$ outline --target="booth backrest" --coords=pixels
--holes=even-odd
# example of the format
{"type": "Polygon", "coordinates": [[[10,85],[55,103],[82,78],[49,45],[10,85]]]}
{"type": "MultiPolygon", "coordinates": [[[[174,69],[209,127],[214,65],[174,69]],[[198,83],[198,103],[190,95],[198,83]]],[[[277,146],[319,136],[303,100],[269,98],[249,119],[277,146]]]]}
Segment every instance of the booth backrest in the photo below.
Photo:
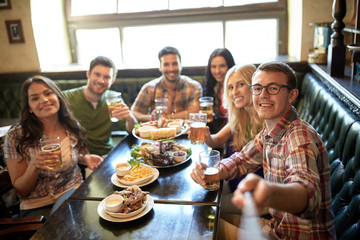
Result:
{"type": "Polygon", "coordinates": [[[313,75],[308,72],[302,80],[300,91],[300,99],[297,104],[298,112],[301,118],[310,123],[318,132],[325,144],[328,151],[331,171],[330,181],[332,198],[332,205],[336,220],[336,231],[338,239],[360,239],[360,119],[355,115],[335,96],[313,75]]]}
{"type": "MultiPolygon", "coordinates": [[[[0,87],[2,94],[0,94],[0,119],[13,119],[18,118],[19,112],[21,107],[20,104],[20,90],[23,83],[25,79],[20,80],[16,81],[8,81],[5,79],[0,81],[0,87]]],[[[122,93],[122,97],[127,105],[130,107],[136,98],[138,93],[143,85],[147,82],[155,78],[151,77],[140,77],[138,78],[117,78],[115,82],[111,87],[111,89],[122,93]]],[[[54,80],[60,88],[62,90],[70,89],[86,85],[88,79],[61,79],[59,80],[54,80]]],[[[192,78],[202,83],[204,76],[189,76],[192,78]]]]}

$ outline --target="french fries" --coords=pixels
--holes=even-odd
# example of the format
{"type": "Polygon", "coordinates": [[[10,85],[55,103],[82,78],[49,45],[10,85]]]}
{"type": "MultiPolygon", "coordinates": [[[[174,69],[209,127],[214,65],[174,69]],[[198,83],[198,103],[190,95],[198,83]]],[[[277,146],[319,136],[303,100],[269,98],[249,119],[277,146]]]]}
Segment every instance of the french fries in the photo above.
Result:
{"type": "Polygon", "coordinates": [[[120,177],[118,176],[119,179],[123,181],[129,181],[131,182],[138,181],[145,178],[152,176],[154,173],[153,168],[145,165],[143,164],[139,164],[141,165],[136,165],[131,169],[129,174],[122,177],[120,177]]]}

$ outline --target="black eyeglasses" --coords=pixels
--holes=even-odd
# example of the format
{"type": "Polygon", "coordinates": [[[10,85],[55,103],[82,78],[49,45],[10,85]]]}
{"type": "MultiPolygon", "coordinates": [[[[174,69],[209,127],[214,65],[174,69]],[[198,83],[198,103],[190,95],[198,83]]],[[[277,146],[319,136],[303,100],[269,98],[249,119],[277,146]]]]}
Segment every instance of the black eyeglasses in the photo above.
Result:
{"type": "Polygon", "coordinates": [[[263,89],[265,88],[267,93],[270,95],[274,95],[278,94],[281,89],[281,88],[285,87],[291,90],[293,89],[293,88],[287,85],[282,85],[274,83],[272,83],[266,86],[263,86],[259,84],[251,85],[250,84],[249,89],[252,95],[259,95],[261,94],[263,89]]]}

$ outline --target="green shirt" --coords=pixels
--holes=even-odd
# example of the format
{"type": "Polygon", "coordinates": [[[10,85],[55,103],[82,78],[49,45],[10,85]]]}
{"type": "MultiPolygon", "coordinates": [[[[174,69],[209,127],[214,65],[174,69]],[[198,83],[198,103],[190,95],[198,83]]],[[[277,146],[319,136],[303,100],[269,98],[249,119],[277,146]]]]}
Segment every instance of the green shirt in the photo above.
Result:
{"type": "Polygon", "coordinates": [[[84,91],[85,86],[81,87],[63,91],[64,94],[70,104],[71,109],[74,115],[79,121],[82,126],[86,129],[86,136],[88,143],[88,149],[90,153],[100,155],[104,155],[108,153],[112,148],[112,141],[111,137],[112,127],[112,123],[110,119],[108,110],[105,99],[106,94],[112,90],[107,90],[97,104],[96,108],[85,98],[84,91]]]}

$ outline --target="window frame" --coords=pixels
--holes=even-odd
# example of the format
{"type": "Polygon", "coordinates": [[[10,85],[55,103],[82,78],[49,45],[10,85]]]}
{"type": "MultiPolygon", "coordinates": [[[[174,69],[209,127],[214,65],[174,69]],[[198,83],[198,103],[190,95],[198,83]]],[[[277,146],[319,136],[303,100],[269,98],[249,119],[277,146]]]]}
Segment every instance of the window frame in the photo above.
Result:
{"type": "Polygon", "coordinates": [[[65,0],[65,15],[69,37],[69,41],[71,52],[72,63],[78,63],[78,59],[77,55],[78,49],[76,38],[76,29],[83,29],[112,28],[118,28],[120,33],[120,47],[122,48],[121,44],[123,36],[123,28],[131,26],[143,26],[163,24],[185,23],[198,22],[221,21],[224,27],[223,38],[225,44],[225,22],[231,20],[241,20],[264,19],[273,18],[278,20],[278,56],[287,55],[288,39],[288,29],[287,0],[280,0],[276,3],[266,3],[238,6],[207,8],[172,10],[164,10],[144,12],[129,13],[102,14],[78,16],[71,16],[71,0],[65,0]]]}

